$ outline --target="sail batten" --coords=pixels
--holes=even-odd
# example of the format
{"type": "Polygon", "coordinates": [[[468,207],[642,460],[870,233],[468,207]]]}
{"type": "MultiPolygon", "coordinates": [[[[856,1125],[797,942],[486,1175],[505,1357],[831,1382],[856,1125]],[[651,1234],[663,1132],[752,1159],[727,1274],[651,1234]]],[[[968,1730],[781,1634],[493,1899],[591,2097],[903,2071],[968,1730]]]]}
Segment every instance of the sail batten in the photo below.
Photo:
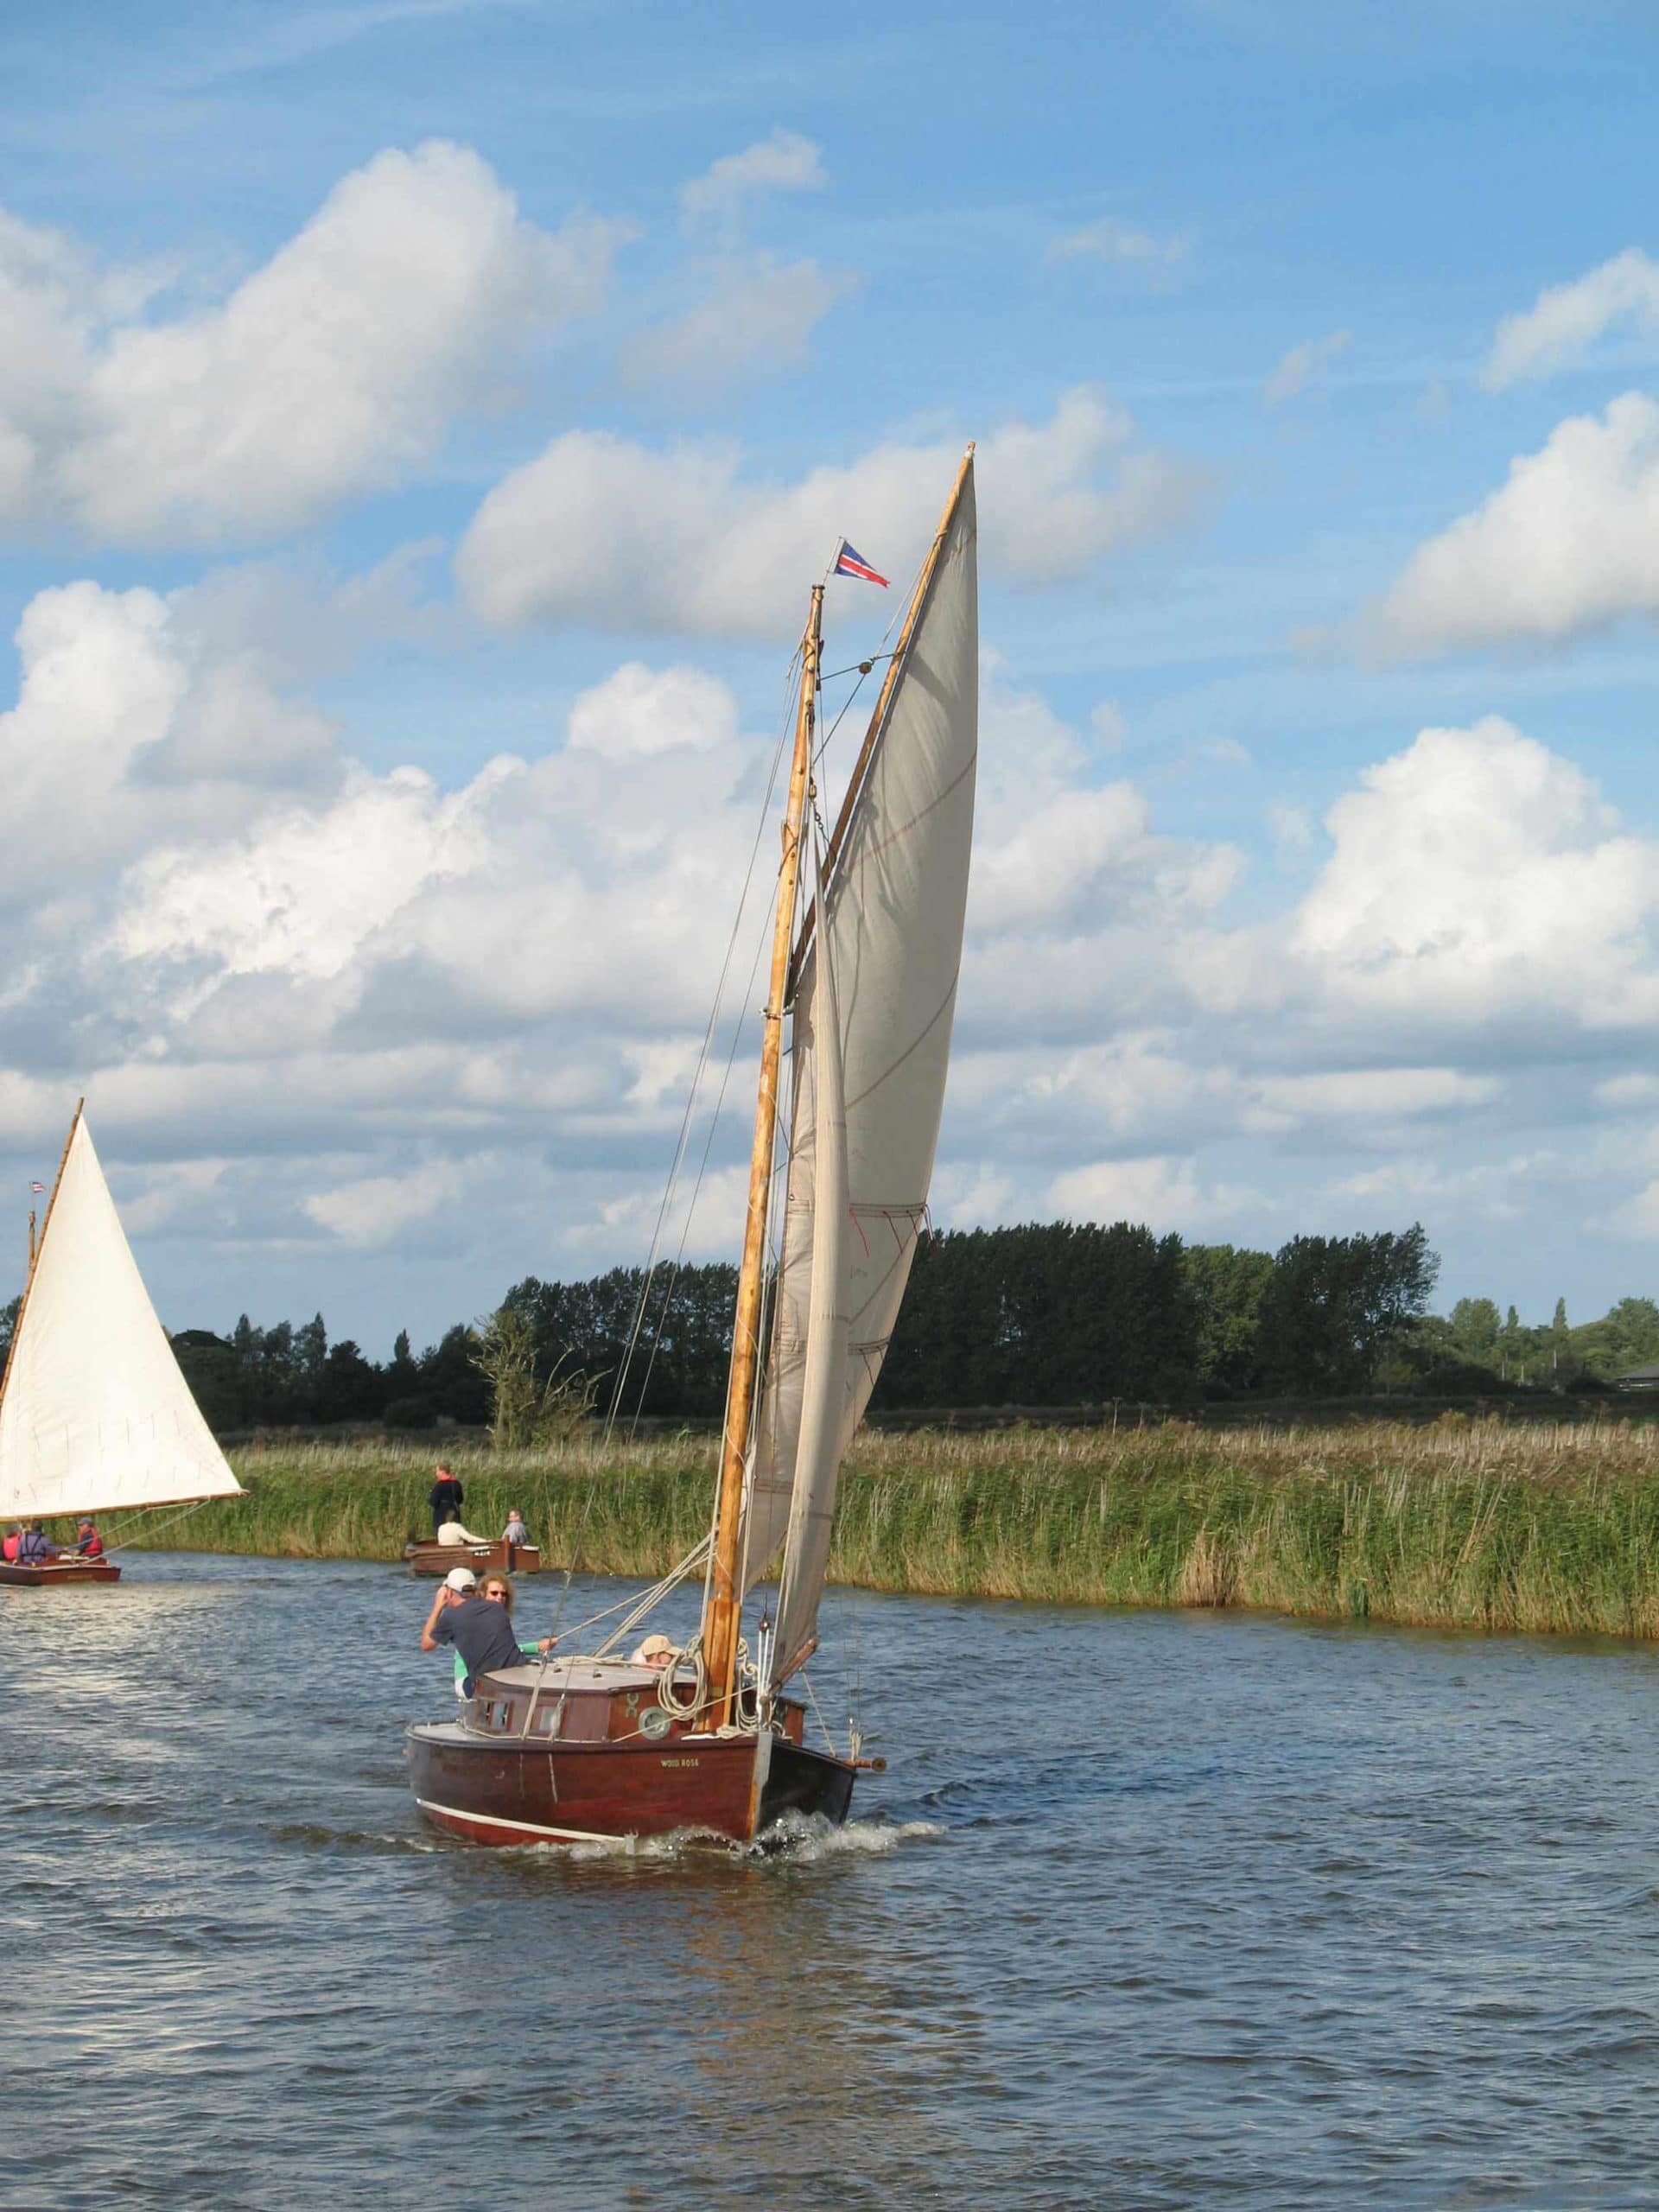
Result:
{"type": "Polygon", "coordinates": [[[977,631],[975,506],[971,467],[965,467],[880,720],[855,771],[855,788],[837,823],[827,885],[798,947],[786,1185],[772,1334],[753,1464],[747,1487],[746,1583],[752,1587],[785,1550],[776,1678],[781,1681],[812,1643],[839,1463],[866,1408],[894,1325],[924,1219],[938,1129],[960,967],[977,753],[977,631]],[[833,1019],[846,1142],[846,1193],[834,1226],[843,1284],[835,1310],[845,1329],[843,1383],[832,1450],[821,1453],[806,1412],[819,1304],[812,1291],[824,1234],[817,1151],[826,1070],[823,1031],[833,1019]]]}
{"type": "Polygon", "coordinates": [[[194,1402],[132,1257],[84,1117],[76,1116],[22,1307],[0,1396],[0,1517],[41,1517],[186,1502],[238,1494],[240,1487],[194,1402]]]}

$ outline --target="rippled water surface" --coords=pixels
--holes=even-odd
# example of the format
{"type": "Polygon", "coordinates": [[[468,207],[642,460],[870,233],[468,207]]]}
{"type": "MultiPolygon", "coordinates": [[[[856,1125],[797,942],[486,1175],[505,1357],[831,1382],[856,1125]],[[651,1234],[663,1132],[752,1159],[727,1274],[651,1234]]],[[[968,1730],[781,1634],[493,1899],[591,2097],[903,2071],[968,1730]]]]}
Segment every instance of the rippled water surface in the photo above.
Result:
{"type": "MultiPolygon", "coordinates": [[[[402,1725],[448,1709],[448,1665],[415,1649],[427,1593],[387,1567],[149,1556],[118,1590],[0,1592],[6,1999],[0,2037],[1,2203],[31,2208],[457,2205],[602,2212],[612,2207],[1549,2206],[1659,2204],[1659,1657],[1624,1648],[1310,1628],[1276,1621],[831,1596],[824,1647],[858,1675],[862,1726],[891,1770],[861,1781],[852,1828],[756,1859],[699,1851],[620,1856],[469,1850],[424,1831],[405,1792],[402,1725]]],[[[839,1727],[849,1685],[824,1664],[816,1687],[839,1727]]],[[[526,1586],[526,1625],[551,1606],[552,1577],[526,1586]]]]}

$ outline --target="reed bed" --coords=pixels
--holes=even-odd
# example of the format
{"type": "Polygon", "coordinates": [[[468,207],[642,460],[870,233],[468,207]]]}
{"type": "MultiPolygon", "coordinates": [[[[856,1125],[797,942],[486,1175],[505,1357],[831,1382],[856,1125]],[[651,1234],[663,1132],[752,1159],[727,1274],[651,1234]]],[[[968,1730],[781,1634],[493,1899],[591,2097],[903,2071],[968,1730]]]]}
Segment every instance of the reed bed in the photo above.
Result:
{"type": "MultiPolygon", "coordinates": [[[[861,1434],[845,1467],[830,1570],[832,1580],[885,1591],[1116,1605],[1252,1607],[1308,1616],[1501,1630],[1659,1637],[1659,1429],[1624,1421],[1524,1427],[1453,1417],[1433,1426],[1207,1431],[1180,1422],[1120,1433],[1030,1428],[972,1433],[861,1434]]],[[[715,1446],[704,1437],[511,1453],[473,1448],[448,1454],[466,1487],[467,1525],[494,1535],[517,1503],[552,1563],[643,1578],[658,1575],[693,1547],[707,1529],[715,1446]]],[[[127,1540],[164,1547],[264,1554],[397,1560],[408,1534],[426,1529],[431,1446],[266,1443],[232,1454],[248,1497],[128,1527],[127,1540]]]]}

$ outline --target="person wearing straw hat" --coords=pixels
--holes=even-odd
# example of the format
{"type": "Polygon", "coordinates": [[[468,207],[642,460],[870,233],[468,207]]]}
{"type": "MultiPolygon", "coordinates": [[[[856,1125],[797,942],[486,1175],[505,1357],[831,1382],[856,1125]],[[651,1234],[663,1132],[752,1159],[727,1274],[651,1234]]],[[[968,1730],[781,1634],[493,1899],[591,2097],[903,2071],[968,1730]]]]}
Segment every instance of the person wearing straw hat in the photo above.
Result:
{"type": "MultiPolygon", "coordinates": [[[[459,1652],[467,1667],[461,1694],[470,1698],[479,1673],[520,1665],[523,1655],[508,1612],[501,1605],[487,1601],[477,1594],[477,1578],[470,1569],[457,1567],[443,1579],[423,1629],[419,1645],[429,1653],[447,1646],[459,1652]]],[[[552,1637],[540,1640],[536,1649],[542,1653],[552,1648],[552,1637]]]]}

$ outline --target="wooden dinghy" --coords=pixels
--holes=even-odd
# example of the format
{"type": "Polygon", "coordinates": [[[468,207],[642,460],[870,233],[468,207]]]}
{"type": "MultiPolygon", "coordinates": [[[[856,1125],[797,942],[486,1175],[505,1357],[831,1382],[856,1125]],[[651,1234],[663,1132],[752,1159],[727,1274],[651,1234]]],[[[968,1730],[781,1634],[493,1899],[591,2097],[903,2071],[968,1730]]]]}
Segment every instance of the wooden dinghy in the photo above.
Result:
{"type": "Polygon", "coordinates": [[[534,1574],[541,1570],[541,1553],[536,1545],[512,1545],[503,1540],[467,1544],[441,1544],[434,1540],[419,1540],[405,1544],[404,1556],[410,1572],[416,1576],[440,1578],[456,1567],[465,1567],[481,1575],[487,1570],[508,1572],[516,1575],[534,1574]]]}
{"type": "Polygon", "coordinates": [[[121,1567],[106,1559],[86,1559],[65,1556],[57,1560],[22,1564],[0,1561],[0,1586],[54,1587],[70,1585],[116,1582],[121,1579],[121,1567]]]}

